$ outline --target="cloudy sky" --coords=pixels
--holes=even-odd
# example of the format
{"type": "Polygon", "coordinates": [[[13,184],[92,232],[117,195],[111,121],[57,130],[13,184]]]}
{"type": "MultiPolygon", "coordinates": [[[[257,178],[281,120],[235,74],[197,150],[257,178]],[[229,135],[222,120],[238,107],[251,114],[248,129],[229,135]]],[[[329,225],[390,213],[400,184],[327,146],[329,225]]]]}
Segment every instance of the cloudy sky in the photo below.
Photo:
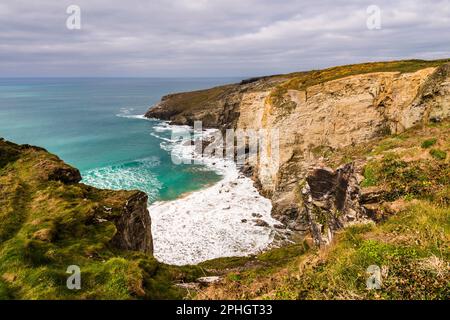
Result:
{"type": "Polygon", "coordinates": [[[450,57],[450,0],[369,0],[327,0],[323,1],[283,0],[41,0],[2,0],[0,4],[0,76],[147,76],[152,77],[193,76],[249,76],[289,72],[357,62],[411,58],[439,58],[450,57]],[[69,30],[66,26],[67,15],[66,10],[69,5],[78,5],[81,10],[81,30],[69,30]],[[381,28],[371,30],[367,27],[368,5],[377,5],[381,11],[381,28]]]}

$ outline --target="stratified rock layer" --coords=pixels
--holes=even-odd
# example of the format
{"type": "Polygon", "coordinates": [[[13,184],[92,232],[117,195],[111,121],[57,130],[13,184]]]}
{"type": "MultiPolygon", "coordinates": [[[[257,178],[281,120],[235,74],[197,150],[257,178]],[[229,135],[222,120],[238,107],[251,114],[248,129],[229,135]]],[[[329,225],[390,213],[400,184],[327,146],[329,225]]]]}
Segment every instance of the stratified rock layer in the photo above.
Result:
{"type": "Polygon", "coordinates": [[[348,164],[340,167],[336,170],[324,167],[322,168],[314,168],[308,175],[306,179],[306,183],[302,190],[304,214],[307,218],[313,238],[317,245],[329,244],[333,238],[334,233],[338,230],[343,228],[351,223],[360,222],[367,219],[365,209],[360,202],[361,195],[360,184],[362,180],[362,176],[357,173],[353,164],[348,164]]]}

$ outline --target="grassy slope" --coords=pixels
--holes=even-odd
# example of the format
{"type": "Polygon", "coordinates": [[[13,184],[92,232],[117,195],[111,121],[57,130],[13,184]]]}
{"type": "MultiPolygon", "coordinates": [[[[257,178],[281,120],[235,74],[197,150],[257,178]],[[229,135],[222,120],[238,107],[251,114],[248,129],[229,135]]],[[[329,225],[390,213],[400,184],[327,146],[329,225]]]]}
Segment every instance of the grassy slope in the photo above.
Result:
{"type": "Polygon", "coordinates": [[[207,268],[230,271],[223,282],[199,293],[196,298],[234,299],[238,298],[253,299],[444,299],[450,298],[449,266],[450,254],[450,122],[443,123],[413,129],[402,134],[381,139],[370,145],[351,147],[328,154],[325,160],[332,166],[355,160],[366,160],[364,186],[383,190],[379,210],[381,214],[379,223],[353,226],[338,234],[333,244],[327,248],[319,251],[314,249],[305,250],[306,246],[300,246],[274,251],[277,257],[269,267],[261,263],[223,259],[209,264],[207,268]],[[383,275],[383,289],[370,291],[366,290],[367,268],[371,265],[381,266],[383,275]],[[431,150],[438,150],[441,156],[436,157],[431,150]]]}
{"type": "Polygon", "coordinates": [[[314,70],[306,72],[293,73],[288,75],[291,79],[282,85],[281,88],[303,90],[311,86],[330,81],[354,75],[379,72],[393,72],[408,73],[417,71],[421,69],[432,67],[436,67],[446,63],[450,62],[450,59],[443,59],[439,60],[409,60],[397,61],[377,62],[338,66],[320,70],[314,70]]]}
{"type": "Polygon", "coordinates": [[[136,192],[130,191],[113,191],[101,190],[77,183],[67,184],[49,179],[49,175],[57,169],[74,170],[56,157],[39,148],[20,146],[0,140],[0,299],[92,299],[179,298],[184,293],[172,287],[172,281],[198,276],[198,268],[174,268],[160,264],[151,256],[141,253],[118,250],[111,246],[110,242],[116,231],[114,223],[106,220],[113,220],[116,215],[120,214],[124,203],[136,192]],[[81,267],[81,291],[66,289],[67,267],[73,264],[81,267]]]}

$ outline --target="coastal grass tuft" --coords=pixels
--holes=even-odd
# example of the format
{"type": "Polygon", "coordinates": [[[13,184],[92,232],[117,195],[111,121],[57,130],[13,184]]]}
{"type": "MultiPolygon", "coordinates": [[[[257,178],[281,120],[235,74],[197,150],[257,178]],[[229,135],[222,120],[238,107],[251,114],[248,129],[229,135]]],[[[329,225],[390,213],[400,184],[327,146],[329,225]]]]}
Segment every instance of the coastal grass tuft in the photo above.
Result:
{"type": "Polygon", "coordinates": [[[422,142],[421,147],[425,149],[429,148],[434,145],[436,144],[437,140],[436,138],[430,138],[432,139],[428,139],[422,142]]]}
{"type": "Polygon", "coordinates": [[[445,160],[447,156],[447,153],[445,151],[438,149],[431,149],[430,151],[430,155],[434,158],[438,160],[445,160]]]}

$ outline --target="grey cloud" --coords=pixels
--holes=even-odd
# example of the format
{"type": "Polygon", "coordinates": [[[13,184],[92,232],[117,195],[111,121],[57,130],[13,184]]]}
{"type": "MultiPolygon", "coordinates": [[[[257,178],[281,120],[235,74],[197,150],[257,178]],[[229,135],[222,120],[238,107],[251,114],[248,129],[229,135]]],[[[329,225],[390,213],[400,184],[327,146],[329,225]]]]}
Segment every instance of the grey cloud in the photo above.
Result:
{"type": "Polygon", "coordinates": [[[450,56],[450,4],[448,0],[438,1],[402,0],[394,2],[383,0],[310,1],[292,0],[279,1],[271,0],[140,0],[115,1],[97,0],[41,0],[37,2],[18,0],[3,0],[0,6],[0,76],[187,76],[245,76],[286,72],[366,61],[409,58],[437,58],[450,56]],[[82,30],[70,31],[65,28],[66,8],[72,4],[80,5],[82,12],[82,30]],[[382,30],[368,30],[366,26],[366,8],[373,3],[382,9],[382,30]]]}

